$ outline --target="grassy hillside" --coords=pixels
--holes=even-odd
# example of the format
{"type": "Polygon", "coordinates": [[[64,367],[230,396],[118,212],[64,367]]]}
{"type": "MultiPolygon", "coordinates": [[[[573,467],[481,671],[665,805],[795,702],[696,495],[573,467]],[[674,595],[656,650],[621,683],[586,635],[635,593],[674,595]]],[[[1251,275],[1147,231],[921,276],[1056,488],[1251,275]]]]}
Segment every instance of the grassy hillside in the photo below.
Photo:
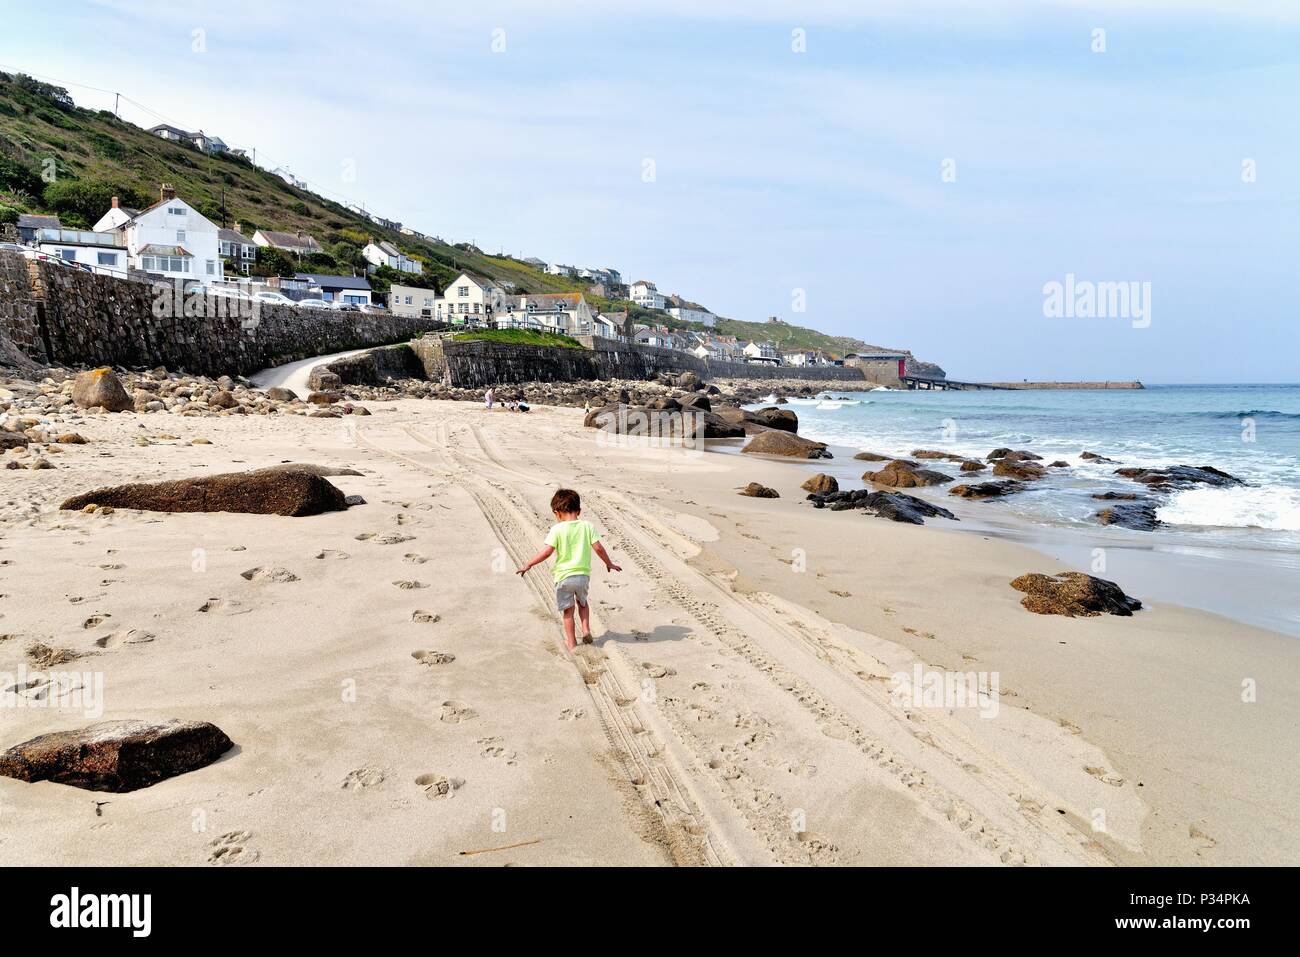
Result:
{"type": "MultiPolygon", "coordinates": [[[[326,254],[298,264],[273,252],[259,252],[259,271],[266,276],[291,270],[349,275],[366,267],[359,253],[369,238],[386,239],[425,264],[424,280],[441,291],[460,269],[469,269],[511,286],[515,292],[585,292],[595,310],[627,309],[634,321],[700,331],[704,326],[676,321],[666,313],[591,295],[588,282],[550,275],[511,257],[487,255],[471,246],[419,240],[379,226],[335,202],[296,187],[236,156],[210,156],[192,147],[166,141],[107,112],[77,108],[65,90],[23,76],[0,73],[0,225],[24,212],[57,214],[71,228],[90,228],[109,207],[112,195],[120,196],[124,205],[139,208],[157,201],[161,183],[173,185],[180,196],[213,221],[233,227],[237,221],[249,237],[256,229],[311,233],[323,246],[326,254]]],[[[744,339],[772,340],[782,349],[819,349],[836,354],[864,347],[865,343],[783,323],[748,322],[726,319],[719,323],[718,331],[744,339]]],[[[371,278],[377,289],[386,289],[389,281],[420,282],[386,269],[371,278]]]]}

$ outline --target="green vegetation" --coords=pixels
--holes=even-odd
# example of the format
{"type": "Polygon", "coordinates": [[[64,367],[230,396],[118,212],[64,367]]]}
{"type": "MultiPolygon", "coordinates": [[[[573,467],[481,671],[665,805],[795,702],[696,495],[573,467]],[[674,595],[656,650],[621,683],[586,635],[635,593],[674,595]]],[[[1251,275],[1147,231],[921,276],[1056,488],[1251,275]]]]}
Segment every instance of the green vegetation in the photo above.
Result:
{"type": "Polygon", "coordinates": [[[581,349],[582,345],[570,336],[562,334],[518,329],[509,329],[499,330],[491,329],[489,330],[476,330],[459,333],[451,337],[456,341],[483,341],[517,345],[554,346],[581,349]]]}

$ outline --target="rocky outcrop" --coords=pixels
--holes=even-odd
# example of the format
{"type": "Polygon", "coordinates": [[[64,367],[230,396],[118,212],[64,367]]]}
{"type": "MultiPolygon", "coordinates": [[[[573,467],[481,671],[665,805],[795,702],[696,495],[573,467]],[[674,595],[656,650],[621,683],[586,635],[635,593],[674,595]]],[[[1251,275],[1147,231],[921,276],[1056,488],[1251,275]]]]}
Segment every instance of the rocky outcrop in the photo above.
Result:
{"type": "Polygon", "coordinates": [[[821,494],[835,492],[839,490],[837,478],[824,473],[818,473],[802,483],[801,488],[809,492],[821,494]]]}
{"type": "Polygon", "coordinates": [[[960,471],[964,473],[968,473],[984,471],[987,469],[987,465],[975,460],[963,460],[960,467],[960,471]]]}
{"type": "Polygon", "coordinates": [[[1158,491],[1168,491],[1188,489],[1200,485],[1206,485],[1214,487],[1232,487],[1246,485],[1243,480],[1211,466],[1200,466],[1177,465],[1161,468],[1122,468],[1115,470],[1115,474],[1131,479],[1158,491]]]}
{"type": "Polygon", "coordinates": [[[299,470],[272,470],[222,474],[199,478],[157,483],[130,484],[99,489],[70,498],[61,505],[63,510],[81,510],[91,505],[165,512],[228,512],[299,517],[347,509],[344,493],[322,477],[299,470]]]}
{"type": "Polygon", "coordinates": [[[1021,491],[1026,487],[1023,483],[1013,480],[958,485],[949,490],[950,494],[966,499],[985,500],[1004,497],[1010,494],[1021,491]]]}
{"type": "Polygon", "coordinates": [[[71,394],[73,401],[78,408],[87,409],[99,407],[111,412],[119,412],[132,410],[134,406],[133,399],[126,391],[117,375],[111,368],[103,367],[80,373],[74,381],[71,394]]]}
{"type": "Polygon", "coordinates": [[[1088,451],[1083,451],[1080,455],[1081,459],[1099,464],[1116,464],[1114,460],[1110,459],[1099,454],[1088,451]]]}
{"type": "Polygon", "coordinates": [[[860,489],[821,494],[813,493],[807,499],[817,508],[828,508],[833,511],[862,510],[872,515],[898,522],[922,525],[926,517],[942,517],[955,520],[956,516],[948,510],[904,493],[860,489]]]}
{"type": "Polygon", "coordinates": [[[1127,596],[1116,583],[1077,572],[1066,572],[1053,576],[1037,573],[1023,575],[1011,581],[1011,587],[1026,594],[1021,601],[1022,606],[1036,614],[1052,614],[1073,617],[1093,617],[1103,614],[1130,616],[1143,606],[1139,600],[1127,596]]]}
{"type": "Polygon", "coordinates": [[[902,488],[924,487],[943,484],[953,481],[952,477],[937,471],[921,468],[906,460],[893,460],[881,470],[863,472],[863,480],[887,487],[902,488]]]}
{"type": "Polygon", "coordinates": [[[740,495],[760,498],[780,498],[779,493],[773,489],[756,482],[750,482],[738,492],[740,495]]]}
{"type": "Polygon", "coordinates": [[[868,451],[863,451],[854,455],[854,459],[859,460],[875,462],[882,462],[889,461],[891,457],[868,451]]]}
{"type": "Polygon", "coordinates": [[[158,782],[211,764],[234,745],[221,729],[207,722],[122,720],[97,723],[84,728],[39,736],[0,753],[0,775],[29,782],[50,781],[90,790],[123,793],[147,787],[158,782]]]}
{"type": "Polygon", "coordinates": [[[745,453],[755,453],[786,457],[808,459],[831,458],[832,456],[825,443],[817,442],[780,430],[770,429],[755,434],[741,451],[745,453]]]}

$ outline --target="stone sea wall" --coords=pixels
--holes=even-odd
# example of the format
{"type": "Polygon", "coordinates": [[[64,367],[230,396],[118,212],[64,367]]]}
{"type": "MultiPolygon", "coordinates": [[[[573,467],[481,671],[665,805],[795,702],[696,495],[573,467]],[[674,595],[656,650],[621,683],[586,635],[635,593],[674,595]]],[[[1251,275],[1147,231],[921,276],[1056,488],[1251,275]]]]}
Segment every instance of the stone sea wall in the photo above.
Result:
{"type": "Polygon", "coordinates": [[[130,368],[161,367],[211,376],[248,374],[267,367],[332,352],[406,341],[437,325],[430,319],[246,303],[187,295],[177,288],[95,275],[56,264],[28,261],[16,254],[0,252],[0,339],[38,363],[69,365],[112,365],[130,368]]]}
{"type": "Polygon", "coordinates": [[[805,369],[702,360],[688,353],[598,339],[579,339],[590,348],[577,349],[558,347],[504,344],[480,341],[461,341],[425,337],[410,343],[428,379],[451,387],[476,388],[513,383],[623,379],[628,380],[649,379],[662,372],[694,372],[706,379],[777,380],[834,384],[846,389],[866,382],[860,369],[840,367],[805,369]]]}

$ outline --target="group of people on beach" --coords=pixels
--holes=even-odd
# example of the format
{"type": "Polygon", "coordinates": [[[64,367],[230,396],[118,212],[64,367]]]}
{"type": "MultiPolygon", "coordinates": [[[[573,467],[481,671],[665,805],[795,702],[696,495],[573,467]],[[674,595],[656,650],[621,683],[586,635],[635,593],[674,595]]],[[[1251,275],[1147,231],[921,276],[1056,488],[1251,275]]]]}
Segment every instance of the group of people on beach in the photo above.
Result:
{"type": "MultiPolygon", "coordinates": [[[[510,411],[525,413],[530,412],[530,407],[526,404],[524,391],[519,390],[504,399],[502,406],[510,411]]],[[[485,391],[484,400],[487,411],[492,411],[498,400],[494,387],[490,387],[485,391]]]]}

